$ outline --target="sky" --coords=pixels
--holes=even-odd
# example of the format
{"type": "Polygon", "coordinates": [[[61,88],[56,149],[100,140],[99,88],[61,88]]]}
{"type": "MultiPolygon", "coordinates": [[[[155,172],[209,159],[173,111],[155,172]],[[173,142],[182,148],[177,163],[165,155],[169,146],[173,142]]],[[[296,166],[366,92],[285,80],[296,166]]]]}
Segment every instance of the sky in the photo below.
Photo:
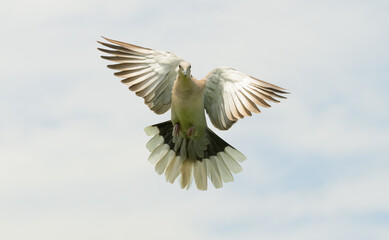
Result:
{"type": "Polygon", "coordinates": [[[2,34],[0,49],[0,239],[37,239],[42,240],[61,239],[163,239],[248,239],[292,240],[317,239],[389,239],[389,114],[387,110],[389,101],[389,27],[389,2],[381,0],[371,1],[276,1],[91,1],[4,0],[0,9],[0,27],[2,34]],[[214,131],[248,157],[242,165],[244,171],[235,176],[235,181],[224,185],[222,189],[211,188],[204,193],[193,187],[188,191],[180,189],[179,184],[170,184],[154,172],[154,166],[146,160],[149,154],[145,146],[148,139],[143,130],[146,126],[168,120],[171,114],[156,115],[115,77],[96,49],[103,36],[155,49],[172,52],[192,63],[192,74],[200,79],[215,67],[227,66],[288,89],[291,93],[287,99],[251,117],[240,120],[228,131],[214,131]]]}

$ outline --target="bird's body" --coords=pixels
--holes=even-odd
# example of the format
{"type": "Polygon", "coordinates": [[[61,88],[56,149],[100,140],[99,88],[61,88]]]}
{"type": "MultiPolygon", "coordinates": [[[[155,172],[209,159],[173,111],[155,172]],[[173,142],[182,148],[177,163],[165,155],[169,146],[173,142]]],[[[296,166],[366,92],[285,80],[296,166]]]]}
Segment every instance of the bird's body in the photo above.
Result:
{"type": "Polygon", "coordinates": [[[195,127],[192,136],[196,137],[204,135],[206,127],[207,127],[205,115],[203,94],[204,90],[204,84],[192,77],[178,76],[173,87],[172,101],[171,106],[171,119],[173,124],[179,124],[181,133],[186,133],[191,127],[195,127]]]}
{"type": "Polygon", "coordinates": [[[207,179],[208,177],[216,188],[222,187],[224,182],[234,181],[232,173],[243,171],[239,163],[245,160],[245,156],[210,130],[207,126],[205,113],[207,113],[213,125],[220,130],[227,130],[240,119],[260,111],[257,106],[271,107],[266,101],[279,102],[276,98],[286,98],[280,94],[287,94],[284,89],[242,73],[231,68],[223,67],[216,68],[199,81],[191,75],[191,65],[187,62],[170,52],[159,51],[105,38],[109,43],[98,42],[111,49],[98,49],[113,56],[103,56],[101,57],[118,63],[107,67],[118,70],[115,75],[123,78],[122,83],[130,85],[130,89],[143,98],[151,110],[158,114],[162,114],[171,109],[171,120],[153,125],[145,128],[146,134],[154,137],[145,145],[151,152],[149,159],[155,165],[155,169],[158,174],[164,173],[167,181],[173,183],[177,177],[181,175],[181,188],[190,188],[193,177],[198,189],[207,190],[207,179]]]}

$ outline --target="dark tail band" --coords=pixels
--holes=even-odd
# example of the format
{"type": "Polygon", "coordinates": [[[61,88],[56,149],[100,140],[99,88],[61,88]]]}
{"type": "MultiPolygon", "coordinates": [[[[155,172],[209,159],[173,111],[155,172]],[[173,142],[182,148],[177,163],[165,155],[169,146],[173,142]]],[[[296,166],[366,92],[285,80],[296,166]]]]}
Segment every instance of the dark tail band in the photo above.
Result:
{"type": "Polygon", "coordinates": [[[155,171],[159,174],[165,173],[166,181],[173,183],[178,176],[181,175],[181,187],[189,189],[193,177],[198,189],[203,190],[207,190],[207,178],[209,178],[215,187],[219,188],[223,186],[223,182],[228,182],[233,181],[232,173],[237,173],[243,170],[238,162],[243,162],[246,158],[245,156],[222,139],[215,134],[214,132],[207,128],[207,136],[199,139],[189,139],[177,137],[172,137],[173,125],[171,121],[166,121],[145,128],[146,134],[154,137],[145,145],[151,153],[149,159],[155,166],[155,171]]]}

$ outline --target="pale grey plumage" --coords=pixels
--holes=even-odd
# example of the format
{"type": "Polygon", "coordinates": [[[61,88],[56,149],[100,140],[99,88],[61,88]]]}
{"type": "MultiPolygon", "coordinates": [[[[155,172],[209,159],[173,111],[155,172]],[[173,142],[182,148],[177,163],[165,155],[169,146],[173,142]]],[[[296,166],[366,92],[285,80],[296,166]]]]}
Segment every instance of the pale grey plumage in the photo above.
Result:
{"type": "Polygon", "coordinates": [[[123,78],[122,83],[129,85],[129,89],[144,99],[149,108],[157,114],[162,114],[171,108],[171,120],[148,127],[145,130],[148,135],[154,137],[145,145],[151,153],[149,159],[153,163],[158,174],[165,172],[166,180],[172,183],[181,174],[181,187],[189,189],[193,176],[197,187],[201,190],[207,190],[207,176],[216,188],[222,187],[224,182],[234,181],[232,173],[236,174],[243,170],[239,163],[245,160],[245,156],[220,138],[207,127],[205,115],[205,110],[216,129],[227,130],[240,119],[260,112],[258,106],[265,107],[271,107],[266,101],[279,102],[276,98],[286,98],[282,94],[288,93],[282,88],[226,67],[215,68],[202,80],[195,79],[191,74],[191,64],[170,52],[159,51],[105,38],[110,43],[98,42],[109,49],[97,48],[101,51],[110,55],[101,57],[118,63],[107,66],[117,71],[114,75],[123,78]]]}

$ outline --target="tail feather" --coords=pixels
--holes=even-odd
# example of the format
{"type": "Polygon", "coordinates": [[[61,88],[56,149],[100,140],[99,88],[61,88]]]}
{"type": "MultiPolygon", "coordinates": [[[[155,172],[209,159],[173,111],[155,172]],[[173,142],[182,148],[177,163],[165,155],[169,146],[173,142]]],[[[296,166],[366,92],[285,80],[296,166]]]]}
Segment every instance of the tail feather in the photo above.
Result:
{"type": "Polygon", "coordinates": [[[180,137],[172,137],[173,127],[172,121],[168,121],[150,126],[145,128],[146,135],[153,136],[145,146],[151,153],[149,157],[149,161],[155,164],[155,171],[161,175],[165,172],[166,181],[173,183],[181,175],[180,180],[182,188],[189,189],[193,180],[199,190],[208,190],[207,177],[216,188],[221,188],[224,182],[230,182],[234,180],[232,173],[236,174],[243,170],[239,163],[245,160],[245,156],[222,139],[215,134],[214,132],[207,128],[207,133],[206,137],[195,139],[188,139],[180,137]]]}
{"type": "Polygon", "coordinates": [[[167,153],[169,150],[169,146],[165,144],[162,144],[158,146],[153,150],[148,159],[150,162],[154,164],[158,162],[157,161],[161,160],[167,153]]]}
{"type": "Polygon", "coordinates": [[[242,171],[243,170],[242,168],[237,161],[228,154],[227,154],[224,152],[219,152],[218,155],[218,157],[222,159],[225,163],[227,165],[228,169],[230,169],[232,173],[236,174],[242,171]]]}
{"type": "Polygon", "coordinates": [[[207,177],[206,166],[205,161],[195,161],[194,164],[194,178],[196,185],[199,190],[207,190],[207,177]]]}
{"type": "Polygon", "coordinates": [[[218,168],[220,173],[221,178],[225,183],[230,182],[232,182],[234,179],[230,171],[227,166],[222,159],[216,156],[211,156],[210,159],[210,161],[212,161],[216,162],[218,168]]]}
{"type": "Polygon", "coordinates": [[[155,167],[155,171],[160,175],[162,175],[165,171],[168,165],[175,157],[175,152],[173,150],[169,150],[169,151],[161,160],[156,163],[155,167]]]}
{"type": "Polygon", "coordinates": [[[181,173],[183,162],[179,156],[177,156],[173,158],[173,159],[169,164],[165,172],[165,176],[167,181],[171,183],[174,183],[175,180],[179,175],[181,173]]]}
{"type": "Polygon", "coordinates": [[[185,186],[188,190],[190,186],[192,181],[193,165],[194,165],[192,161],[184,161],[182,166],[181,175],[181,188],[185,188],[185,186]]]}
{"type": "Polygon", "coordinates": [[[159,135],[155,135],[154,137],[150,139],[146,145],[146,148],[151,152],[160,145],[164,143],[164,139],[163,137],[159,135]]]}
{"type": "Polygon", "coordinates": [[[205,161],[207,169],[207,174],[211,181],[215,187],[216,188],[221,188],[223,185],[220,172],[217,166],[216,162],[209,160],[211,159],[206,158],[205,161]]]}

